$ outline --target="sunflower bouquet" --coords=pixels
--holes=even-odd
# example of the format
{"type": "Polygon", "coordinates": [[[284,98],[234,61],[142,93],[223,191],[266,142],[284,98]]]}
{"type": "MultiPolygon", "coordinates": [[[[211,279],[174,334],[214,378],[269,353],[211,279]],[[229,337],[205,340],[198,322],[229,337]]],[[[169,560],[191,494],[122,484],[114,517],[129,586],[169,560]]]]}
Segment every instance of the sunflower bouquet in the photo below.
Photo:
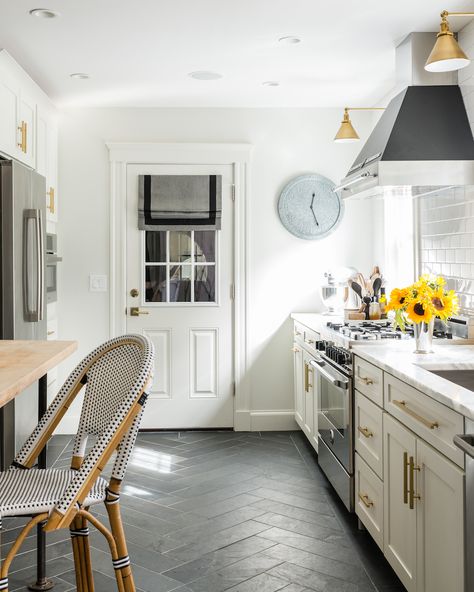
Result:
{"type": "Polygon", "coordinates": [[[417,282],[405,288],[392,290],[389,302],[386,307],[387,311],[395,311],[394,324],[404,331],[407,323],[429,323],[437,317],[445,321],[459,310],[458,300],[454,290],[447,290],[444,278],[426,274],[420,277],[417,282]]]}

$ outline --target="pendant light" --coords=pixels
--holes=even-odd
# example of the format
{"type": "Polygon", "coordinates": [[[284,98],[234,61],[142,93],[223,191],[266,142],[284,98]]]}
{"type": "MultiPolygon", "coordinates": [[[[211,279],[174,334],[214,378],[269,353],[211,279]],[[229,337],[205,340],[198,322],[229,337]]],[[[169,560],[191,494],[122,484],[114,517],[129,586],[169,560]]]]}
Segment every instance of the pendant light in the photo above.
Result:
{"type": "Polygon", "coordinates": [[[363,107],[359,107],[355,108],[351,107],[345,107],[344,110],[343,120],[342,121],[339,129],[334,139],[335,142],[340,143],[349,143],[358,141],[360,139],[358,134],[353,126],[349,116],[349,111],[356,110],[383,110],[386,108],[372,107],[367,108],[363,107]]]}
{"type": "Polygon", "coordinates": [[[429,56],[425,65],[425,70],[432,72],[445,72],[459,70],[469,65],[470,60],[461,48],[458,43],[449,27],[447,17],[452,16],[473,17],[474,13],[470,12],[449,12],[445,10],[440,14],[441,18],[440,29],[434,46],[429,56]]]}

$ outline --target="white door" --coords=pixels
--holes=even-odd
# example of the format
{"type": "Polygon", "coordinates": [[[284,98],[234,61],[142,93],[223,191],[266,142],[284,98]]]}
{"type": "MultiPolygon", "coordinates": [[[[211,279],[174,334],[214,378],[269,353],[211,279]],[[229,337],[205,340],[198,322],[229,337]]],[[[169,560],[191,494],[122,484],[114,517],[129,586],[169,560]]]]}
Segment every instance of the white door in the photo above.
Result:
{"type": "Polygon", "coordinates": [[[383,426],[384,436],[384,548],[385,556],[408,591],[412,592],[416,591],[416,568],[417,564],[416,539],[417,506],[410,510],[409,497],[409,470],[408,463],[411,458],[416,460],[416,439],[414,435],[388,414],[384,414],[383,426]]]}
{"type": "Polygon", "coordinates": [[[142,427],[162,429],[233,427],[233,370],[233,268],[233,165],[131,164],[127,166],[127,263],[126,268],[127,312],[127,332],[147,334],[153,341],[156,349],[155,379],[142,427]],[[138,231],[138,178],[142,174],[161,175],[222,175],[222,229],[218,231],[138,231]],[[138,307],[140,316],[131,316],[131,307],[138,307]]]}
{"type": "Polygon", "coordinates": [[[417,573],[418,583],[417,590],[433,592],[464,592],[464,475],[463,471],[422,441],[417,438],[417,464],[419,468],[417,483],[417,492],[421,498],[417,500],[417,525],[418,569],[417,573]]]}

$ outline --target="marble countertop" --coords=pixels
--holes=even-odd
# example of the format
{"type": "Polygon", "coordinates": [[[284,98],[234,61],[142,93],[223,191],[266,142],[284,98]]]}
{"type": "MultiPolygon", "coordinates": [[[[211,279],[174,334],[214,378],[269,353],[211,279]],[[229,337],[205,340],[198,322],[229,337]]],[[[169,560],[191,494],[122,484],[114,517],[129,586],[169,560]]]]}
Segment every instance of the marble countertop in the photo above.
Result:
{"type": "Polygon", "coordinates": [[[474,420],[474,392],[456,384],[429,371],[432,370],[472,370],[474,375],[474,345],[468,344],[464,341],[438,341],[433,344],[433,353],[427,354],[414,354],[414,341],[408,340],[372,345],[355,345],[352,350],[357,355],[449,407],[469,418],[474,420]]]}
{"type": "Polygon", "coordinates": [[[322,313],[293,313],[289,316],[294,320],[315,331],[318,332],[327,325],[327,322],[343,322],[343,316],[330,315],[322,313]]]}

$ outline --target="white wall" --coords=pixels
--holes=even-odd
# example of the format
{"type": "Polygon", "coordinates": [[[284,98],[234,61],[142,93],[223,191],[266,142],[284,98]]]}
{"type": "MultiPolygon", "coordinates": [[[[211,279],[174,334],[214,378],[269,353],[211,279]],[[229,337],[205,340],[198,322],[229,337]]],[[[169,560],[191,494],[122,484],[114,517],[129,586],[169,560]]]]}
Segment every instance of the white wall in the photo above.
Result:
{"type": "MultiPolygon", "coordinates": [[[[337,182],[343,177],[361,145],[335,145],[332,140],[341,119],[341,110],[325,109],[85,109],[63,111],[60,124],[59,171],[60,207],[59,242],[63,259],[59,280],[59,318],[61,339],[78,339],[79,349],[74,362],[108,337],[108,294],[88,292],[88,273],[108,273],[109,178],[108,157],[105,141],[202,142],[247,142],[254,146],[251,173],[250,219],[250,378],[252,409],[257,410],[289,410],[293,408],[292,387],[291,325],[288,315],[293,311],[317,311],[322,309],[318,288],[319,279],[324,270],[339,264],[354,265],[366,274],[377,261],[369,239],[372,231],[372,205],[370,201],[347,202],[344,221],[331,236],[321,241],[304,241],[291,236],[279,222],[277,211],[278,195],[285,184],[295,175],[315,171],[337,182]]],[[[362,138],[366,138],[372,117],[368,113],[366,118],[358,118],[357,126],[362,138]]]]}

